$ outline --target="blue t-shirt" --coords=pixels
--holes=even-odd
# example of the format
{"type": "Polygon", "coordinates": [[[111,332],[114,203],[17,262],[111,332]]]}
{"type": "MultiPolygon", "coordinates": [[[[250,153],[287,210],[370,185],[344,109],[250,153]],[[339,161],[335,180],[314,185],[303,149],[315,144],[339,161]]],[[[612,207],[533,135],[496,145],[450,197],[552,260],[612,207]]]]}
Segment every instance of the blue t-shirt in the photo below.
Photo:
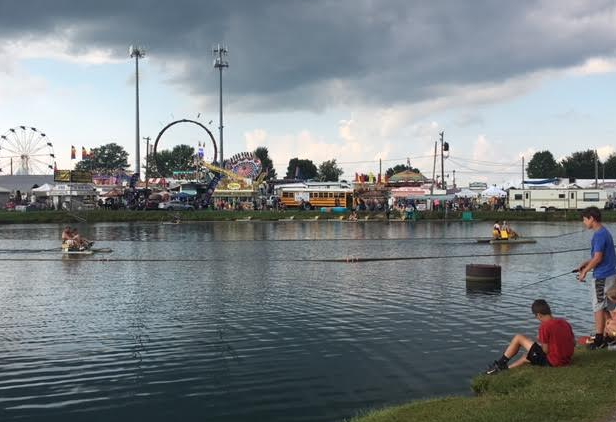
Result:
{"type": "Polygon", "coordinates": [[[603,260],[593,269],[593,276],[596,278],[605,278],[616,274],[616,253],[612,236],[608,230],[604,227],[594,233],[591,243],[591,257],[594,256],[595,252],[603,252],[603,260]]]}

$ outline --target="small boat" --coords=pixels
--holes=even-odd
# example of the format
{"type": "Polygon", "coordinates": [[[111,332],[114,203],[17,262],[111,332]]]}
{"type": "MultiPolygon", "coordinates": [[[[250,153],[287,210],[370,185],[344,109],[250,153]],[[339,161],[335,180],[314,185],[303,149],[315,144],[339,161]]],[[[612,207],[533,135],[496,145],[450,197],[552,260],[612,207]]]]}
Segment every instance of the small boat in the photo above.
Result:
{"type": "Polygon", "coordinates": [[[494,239],[490,240],[489,244],[526,244],[537,243],[536,239],[528,238],[518,238],[514,239],[494,239]]]}
{"type": "Polygon", "coordinates": [[[75,248],[77,247],[70,246],[64,243],[63,243],[61,247],[62,253],[72,255],[90,255],[94,253],[111,253],[113,249],[107,248],[92,248],[91,244],[87,247],[75,248]]]}
{"type": "Polygon", "coordinates": [[[66,248],[62,248],[62,252],[65,254],[72,255],[90,255],[94,253],[95,252],[91,249],[78,249],[66,248]]]}
{"type": "Polygon", "coordinates": [[[484,239],[477,239],[476,241],[477,243],[492,244],[526,244],[537,243],[536,239],[530,238],[503,239],[482,238],[484,239]]]}

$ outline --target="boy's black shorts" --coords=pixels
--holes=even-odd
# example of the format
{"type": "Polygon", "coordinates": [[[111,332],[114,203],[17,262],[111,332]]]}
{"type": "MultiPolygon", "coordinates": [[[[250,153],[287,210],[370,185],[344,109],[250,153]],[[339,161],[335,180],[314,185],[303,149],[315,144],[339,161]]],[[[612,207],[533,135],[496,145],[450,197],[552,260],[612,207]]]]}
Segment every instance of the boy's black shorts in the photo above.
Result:
{"type": "Polygon", "coordinates": [[[532,365],[543,366],[550,366],[547,356],[540,345],[538,343],[534,342],[527,355],[526,358],[532,365]]]}

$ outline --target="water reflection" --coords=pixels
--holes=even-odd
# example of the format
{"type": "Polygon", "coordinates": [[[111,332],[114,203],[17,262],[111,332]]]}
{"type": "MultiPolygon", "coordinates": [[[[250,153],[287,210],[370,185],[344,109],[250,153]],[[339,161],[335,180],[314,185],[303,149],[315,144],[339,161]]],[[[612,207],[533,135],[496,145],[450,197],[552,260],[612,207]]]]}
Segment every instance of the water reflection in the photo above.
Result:
{"type": "Polygon", "coordinates": [[[467,296],[478,295],[501,295],[501,282],[488,283],[482,282],[467,281],[466,282],[466,290],[467,296]]]}
{"type": "Polygon", "coordinates": [[[584,334],[592,324],[585,286],[558,278],[524,289],[523,285],[561,273],[587,256],[590,233],[579,231],[579,223],[557,225],[517,223],[516,230],[539,239],[535,245],[479,245],[474,240],[491,232],[490,223],[312,222],[240,222],[164,225],[156,223],[83,225],[80,230],[114,252],[103,257],[63,255],[57,251],[61,226],[0,227],[0,246],[4,279],[0,284],[3,359],[0,363],[0,415],[4,421],[13,418],[167,420],[180,414],[190,419],[279,421],[333,421],[351,417],[361,409],[432,396],[469,393],[468,380],[484,367],[486,354],[500,353],[513,332],[536,333],[536,324],[527,308],[540,295],[584,334]],[[474,263],[503,266],[500,287],[465,283],[464,270],[471,256],[474,263]],[[345,263],[344,257],[366,258],[361,262],[345,263]]]}

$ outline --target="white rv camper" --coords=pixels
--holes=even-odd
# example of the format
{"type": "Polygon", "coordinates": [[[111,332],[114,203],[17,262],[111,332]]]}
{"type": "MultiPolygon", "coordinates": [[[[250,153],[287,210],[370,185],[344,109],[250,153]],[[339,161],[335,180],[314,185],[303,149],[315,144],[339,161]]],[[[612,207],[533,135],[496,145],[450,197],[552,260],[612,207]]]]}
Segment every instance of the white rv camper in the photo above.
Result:
{"type": "Polygon", "coordinates": [[[559,209],[572,210],[579,210],[591,206],[595,206],[601,209],[605,208],[608,200],[608,196],[606,191],[601,189],[559,189],[540,188],[536,189],[529,189],[519,190],[511,189],[508,193],[508,205],[509,209],[533,209],[537,211],[555,210],[559,209]]]}

